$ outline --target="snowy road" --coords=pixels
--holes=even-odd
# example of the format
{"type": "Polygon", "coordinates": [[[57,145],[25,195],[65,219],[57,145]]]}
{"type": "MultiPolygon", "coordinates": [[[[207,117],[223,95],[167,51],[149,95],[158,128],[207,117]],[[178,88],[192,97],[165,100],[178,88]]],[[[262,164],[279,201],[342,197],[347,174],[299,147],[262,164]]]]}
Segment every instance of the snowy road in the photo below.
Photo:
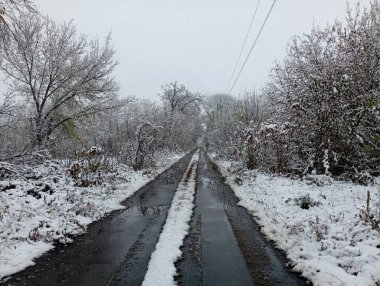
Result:
{"type": "MultiPolygon", "coordinates": [[[[7,285],[142,285],[152,253],[157,250],[156,246],[165,223],[168,224],[168,210],[173,208],[176,191],[186,191],[187,180],[184,174],[191,164],[189,164],[193,151],[125,202],[127,209],[115,212],[102,221],[92,224],[86,234],[76,239],[73,244],[56,249],[37,259],[35,265],[16,275],[3,284],[7,285]]],[[[201,150],[197,170],[195,206],[188,234],[181,249],[183,256],[176,264],[178,276],[174,277],[180,285],[305,285],[305,281],[289,271],[285,266],[286,262],[281,254],[272,247],[261,235],[257,226],[245,209],[236,205],[237,200],[205,153],[201,150]]]]}
{"type": "Polygon", "coordinates": [[[229,187],[225,184],[216,167],[210,160],[205,152],[200,152],[197,183],[197,193],[195,213],[191,225],[190,234],[185,241],[183,249],[183,257],[178,264],[179,277],[178,282],[182,285],[305,285],[306,281],[288,270],[283,255],[276,250],[261,235],[257,225],[245,209],[237,205],[238,200],[229,187]]]}

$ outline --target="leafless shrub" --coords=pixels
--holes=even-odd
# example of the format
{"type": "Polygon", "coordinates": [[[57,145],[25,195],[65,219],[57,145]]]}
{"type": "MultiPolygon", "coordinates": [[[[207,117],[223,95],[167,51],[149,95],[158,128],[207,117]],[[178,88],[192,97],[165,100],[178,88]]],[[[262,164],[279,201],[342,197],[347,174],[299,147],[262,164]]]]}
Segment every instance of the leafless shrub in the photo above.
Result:
{"type": "Polygon", "coordinates": [[[372,228],[372,229],[376,230],[380,232],[380,189],[379,191],[379,200],[377,203],[377,209],[374,211],[371,210],[370,205],[371,195],[369,191],[367,191],[366,205],[366,209],[361,209],[359,215],[361,219],[365,222],[370,224],[372,228]]]}
{"type": "Polygon", "coordinates": [[[324,224],[322,224],[317,216],[315,220],[316,221],[310,220],[309,221],[309,225],[311,228],[311,232],[314,233],[315,233],[317,241],[321,241],[328,233],[329,228],[328,225],[324,224]]]}

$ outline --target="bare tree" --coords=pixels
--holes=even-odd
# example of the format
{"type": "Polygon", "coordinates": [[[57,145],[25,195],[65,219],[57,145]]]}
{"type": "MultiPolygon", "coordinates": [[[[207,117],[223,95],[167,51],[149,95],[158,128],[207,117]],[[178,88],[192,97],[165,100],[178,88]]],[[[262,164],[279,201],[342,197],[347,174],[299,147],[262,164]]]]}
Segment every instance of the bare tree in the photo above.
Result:
{"type": "MultiPolygon", "coordinates": [[[[199,119],[200,109],[200,104],[203,98],[201,94],[196,92],[197,93],[190,92],[183,84],[179,85],[176,81],[162,86],[163,93],[160,96],[163,102],[164,114],[164,120],[162,121],[163,133],[162,143],[172,148],[181,147],[186,140],[184,138],[189,136],[193,138],[195,126],[198,126],[197,120],[199,119]]],[[[191,144],[195,141],[192,139],[187,141],[193,141],[191,144]]]]}
{"type": "Polygon", "coordinates": [[[32,2],[28,0],[1,0],[0,3],[0,7],[3,7],[5,9],[8,7],[19,7],[21,6],[26,7],[30,7],[32,4],[32,2]]]}
{"type": "Polygon", "coordinates": [[[202,96],[198,93],[193,93],[186,89],[185,85],[180,85],[176,82],[172,82],[162,86],[163,92],[161,98],[164,103],[164,105],[168,107],[171,114],[175,112],[188,113],[195,113],[198,107],[199,109],[199,104],[202,100],[202,96]]]}
{"type": "Polygon", "coordinates": [[[8,22],[8,18],[13,18],[15,13],[15,12],[19,12],[23,10],[25,11],[26,10],[31,11],[29,12],[35,11],[32,1],[28,0],[0,0],[0,26],[1,28],[6,27],[6,23],[8,22]]]}
{"type": "Polygon", "coordinates": [[[109,35],[106,39],[104,45],[100,44],[98,40],[90,40],[84,35],[78,35],[72,23],[58,24],[47,17],[43,17],[36,13],[26,12],[21,12],[18,18],[6,23],[8,28],[0,41],[0,69],[6,76],[6,82],[11,93],[23,97],[32,114],[30,120],[32,134],[30,142],[32,146],[41,145],[52,133],[55,129],[73,120],[115,107],[112,103],[119,88],[111,73],[117,64],[114,58],[114,52],[109,35]]]}
{"type": "Polygon", "coordinates": [[[0,130],[6,127],[9,127],[9,123],[8,125],[10,119],[13,115],[17,108],[18,107],[14,104],[13,99],[10,95],[5,95],[3,102],[0,105],[0,130]]]}
{"type": "Polygon", "coordinates": [[[238,159],[242,158],[247,161],[247,165],[251,167],[253,160],[252,140],[255,139],[250,135],[250,125],[260,123],[263,119],[263,114],[262,110],[263,102],[259,99],[259,95],[255,92],[246,92],[238,97],[234,97],[226,94],[216,94],[205,99],[203,105],[206,114],[207,134],[206,140],[208,145],[218,150],[219,154],[229,158],[238,159]]]}
{"type": "Polygon", "coordinates": [[[133,161],[133,166],[134,170],[140,170],[145,167],[152,163],[154,158],[154,152],[156,147],[156,143],[157,131],[158,127],[146,121],[138,127],[136,134],[137,144],[136,153],[135,157],[133,161]]]}

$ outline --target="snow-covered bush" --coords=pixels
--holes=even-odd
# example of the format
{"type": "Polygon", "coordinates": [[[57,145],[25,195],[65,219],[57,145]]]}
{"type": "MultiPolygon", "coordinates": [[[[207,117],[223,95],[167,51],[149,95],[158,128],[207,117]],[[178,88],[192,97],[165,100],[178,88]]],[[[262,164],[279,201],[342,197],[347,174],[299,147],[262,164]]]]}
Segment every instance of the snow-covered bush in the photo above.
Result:
{"type": "Polygon", "coordinates": [[[368,178],[362,174],[368,171],[373,175],[380,174],[379,164],[380,160],[380,93],[379,89],[380,55],[380,2],[372,1],[369,11],[349,10],[345,24],[338,21],[324,28],[314,27],[310,33],[301,37],[294,37],[290,44],[287,56],[283,63],[277,64],[272,73],[272,80],[267,87],[266,92],[270,99],[271,118],[278,124],[290,121],[293,130],[286,142],[286,154],[295,161],[289,165],[291,171],[299,169],[306,173],[330,174],[347,178],[364,184],[368,183],[368,178]]]}
{"type": "Polygon", "coordinates": [[[218,153],[218,155],[228,159],[241,160],[250,168],[254,168],[256,159],[251,148],[254,138],[249,135],[250,126],[257,124],[262,121],[263,116],[261,107],[262,103],[257,92],[247,92],[239,97],[233,97],[229,95],[221,94],[217,94],[206,98],[204,102],[204,108],[205,112],[204,119],[206,123],[205,129],[207,130],[205,141],[209,151],[213,151],[218,153]]]}
{"type": "Polygon", "coordinates": [[[308,209],[311,207],[322,205],[320,201],[315,201],[315,200],[311,198],[309,194],[305,195],[303,195],[294,199],[294,202],[303,209],[308,209]]]}
{"type": "Polygon", "coordinates": [[[359,5],[354,9],[348,9],[345,23],[338,21],[324,28],[314,27],[309,33],[302,36],[295,36],[290,42],[286,58],[272,69],[270,81],[257,97],[254,93],[245,98],[235,98],[228,95],[217,95],[206,100],[205,109],[207,116],[208,143],[213,147],[212,149],[227,158],[244,161],[249,169],[258,168],[273,172],[303,176],[316,174],[330,176],[363,184],[371,184],[373,176],[380,175],[380,32],[380,1],[372,1],[369,9],[360,11],[359,5]]]}
{"type": "Polygon", "coordinates": [[[68,170],[70,176],[76,181],[76,185],[81,187],[85,187],[101,185],[103,182],[102,172],[106,172],[110,171],[112,166],[110,163],[110,159],[105,156],[100,148],[93,146],[88,151],[83,150],[83,151],[77,154],[77,160],[72,162],[68,170]]]}
{"type": "Polygon", "coordinates": [[[323,240],[325,236],[326,235],[328,234],[329,226],[320,222],[320,220],[317,215],[317,218],[316,216],[315,220],[309,220],[309,225],[311,229],[311,232],[315,234],[316,236],[316,240],[319,241],[323,240]]]}
{"type": "Polygon", "coordinates": [[[152,166],[154,161],[154,155],[156,147],[157,139],[157,131],[158,127],[153,125],[149,122],[145,122],[141,125],[140,125],[136,133],[136,153],[133,162],[133,166],[134,170],[140,170],[149,166],[152,166]]]}

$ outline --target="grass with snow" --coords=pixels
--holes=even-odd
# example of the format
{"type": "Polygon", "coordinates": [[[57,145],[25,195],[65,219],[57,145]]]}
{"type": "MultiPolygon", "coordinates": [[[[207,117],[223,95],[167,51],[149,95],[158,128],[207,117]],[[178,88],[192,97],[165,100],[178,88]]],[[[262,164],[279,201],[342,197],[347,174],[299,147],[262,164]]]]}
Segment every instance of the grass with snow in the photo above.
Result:
{"type": "Polygon", "coordinates": [[[261,231],[270,239],[274,241],[278,248],[284,250],[294,270],[300,272],[315,285],[380,285],[380,233],[369,223],[363,220],[363,213],[366,209],[367,192],[370,193],[369,209],[374,217],[379,216],[380,188],[379,182],[371,186],[363,186],[345,182],[336,181],[326,176],[310,176],[299,180],[247,170],[237,163],[225,161],[216,162],[237,196],[240,200],[239,204],[248,209],[262,227],[261,231]]]}
{"type": "Polygon", "coordinates": [[[79,187],[77,183],[68,173],[62,162],[51,160],[46,160],[35,166],[23,165],[14,165],[0,161],[0,280],[5,277],[34,264],[33,259],[53,248],[55,244],[72,242],[75,236],[85,232],[88,224],[103,217],[112,211],[124,208],[120,202],[131,196],[140,188],[184,155],[172,155],[157,163],[157,169],[148,175],[142,171],[136,172],[126,165],[120,164],[115,165],[110,173],[102,174],[102,183],[89,187],[79,187]]]}

